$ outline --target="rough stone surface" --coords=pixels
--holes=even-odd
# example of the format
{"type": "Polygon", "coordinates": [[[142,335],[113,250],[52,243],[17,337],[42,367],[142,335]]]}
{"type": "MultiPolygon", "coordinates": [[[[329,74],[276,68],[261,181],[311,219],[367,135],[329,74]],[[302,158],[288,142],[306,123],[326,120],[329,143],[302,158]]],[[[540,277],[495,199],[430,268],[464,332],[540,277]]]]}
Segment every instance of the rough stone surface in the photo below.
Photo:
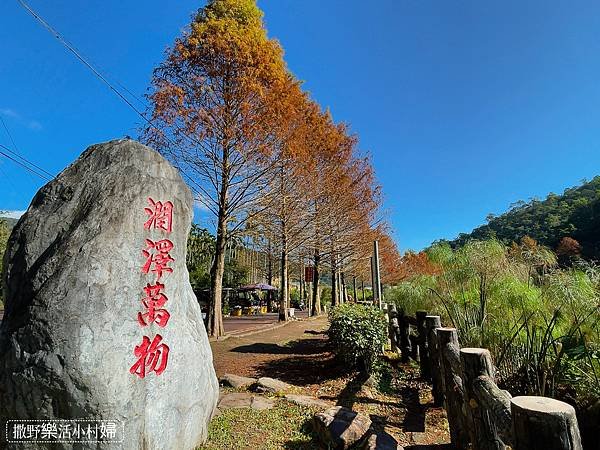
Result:
{"type": "Polygon", "coordinates": [[[246,388],[256,383],[257,379],[253,378],[245,377],[232,374],[224,374],[220,379],[221,385],[241,389],[246,388]]]}
{"type": "MultiPolygon", "coordinates": [[[[5,257],[6,313],[0,327],[0,423],[7,419],[67,419],[71,418],[118,419],[125,423],[126,446],[119,444],[114,448],[192,449],[203,441],[218,398],[218,383],[212,363],[212,355],[199,307],[190,285],[185,262],[186,241],[193,213],[193,197],[177,172],[160,154],[134,141],[125,139],[92,146],[74,163],[37,193],[28,210],[13,230],[5,257]],[[146,284],[155,282],[153,274],[143,274],[145,238],[157,240],[168,238],[175,244],[170,253],[175,261],[170,264],[174,271],[163,276],[170,320],[163,329],[152,323],[143,329],[137,320],[146,284]],[[150,371],[143,380],[129,372],[137,359],[133,352],[146,334],[151,339],[158,333],[170,350],[166,370],[160,375],[150,371]],[[163,230],[144,230],[149,197],[165,202],[173,201],[173,230],[168,236],[163,230]]],[[[80,448],[113,448],[108,445],[87,444],[80,448]]]]}
{"type": "Polygon", "coordinates": [[[379,432],[375,432],[369,436],[367,440],[361,448],[361,450],[403,450],[403,447],[399,445],[396,439],[386,432],[381,431],[379,432]]]}
{"type": "Polygon", "coordinates": [[[250,408],[260,410],[271,409],[274,405],[273,401],[264,397],[258,396],[251,393],[247,393],[231,393],[223,395],[219,402],[218,406],[218,410],[244,408],[250,408]]]}
{"type": "Polygon", "coordinates": [[[250,407],[253,409],[258,410],[263,410],[272,409],[274,406],[274,401],[260,396],[254,396],[251,403],[250,407]]]}
{"type": "Polygon", "coordinates": [[[279,380],[267,377],[260,377],[257,381],[254,388],[257,392],[282,393],[288,392],[293,388],[288,384],[279,380]]]}
{"type": "Polygon", "coordinates": [[[303,395],[287,394],[284,398],[292,403],[302,406],[321,408],[321,409],[330,407],[332,403],[320,399],[315,397],[303,395]]]}
{"type": "Polygon", "coordinates": [[[368,435],[370,431],[371,421],[368,417],[344,407],[336,406],[322,412],[315,414],[313,418],[313,426],[315,431],[326,448],[338,450],[345,450],[350,448],[355,445],[359,445],[368,435]]]}
{"type": "Polygon", "coordinates": [[[253,394],[249,393],[230,393],[222,396],[218,404],[218,408],[221,410],[226,409],[245,408],[249,408],[252,402],[253,394]]]}

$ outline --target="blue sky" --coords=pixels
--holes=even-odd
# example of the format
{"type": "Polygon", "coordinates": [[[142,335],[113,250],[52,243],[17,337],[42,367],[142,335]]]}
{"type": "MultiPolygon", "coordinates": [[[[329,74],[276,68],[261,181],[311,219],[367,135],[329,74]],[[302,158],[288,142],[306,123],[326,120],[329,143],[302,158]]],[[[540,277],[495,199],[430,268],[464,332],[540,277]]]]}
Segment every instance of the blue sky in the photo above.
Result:
{"type": "MultiPolygon", "coordinates": [[[[401,249],[419,249],[440,238],[451,238],[484,222],[487,214],[503,212],[512,202],[561,190],[600,173],[600,4],[596,1],[504,1],[380,0],[373,2],[346,0],[259,0],[271,36],[281,40],[289,67],[323,107],[329,107],[336,121],[347,121],[360,137],[360,148],[371,153],[385,196],[385,207],[401,249]]],[[[141,119],[104,86],[13,0],[0,4],[0,41],[2,46],[0,110],[20,153],[52,173],[58,173],[92,143],[136,134],[141,119]]],[[[103,71],[141,97],[148,85],[152,69],[162,60],[163,52],[203,2],[185,0],[130,2],[118,1],[30,0],[30,4],[103,71]]],[[[42,182],[0,157],[0,210],[24,210],[42,182]]],[[[10,140],[0,127],[0,143],[12,147],[10,140]]]]}

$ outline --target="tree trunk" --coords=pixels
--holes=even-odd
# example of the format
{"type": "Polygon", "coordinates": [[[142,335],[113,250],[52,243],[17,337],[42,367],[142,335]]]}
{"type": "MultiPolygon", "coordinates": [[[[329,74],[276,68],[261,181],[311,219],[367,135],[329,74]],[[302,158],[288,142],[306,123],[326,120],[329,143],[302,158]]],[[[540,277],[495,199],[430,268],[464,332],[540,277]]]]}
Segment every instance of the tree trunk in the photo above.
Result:
{"type": "Polygon", "coordinates": [[[289,295],[288,280],[288,262],[287,245],[287,241],[284,235],[282,240],[281,263],[281,291],[279,307],[279,321],[288,321],[288,299],[289,295]]]}
{"type": "Polygon", "coordinates": [[[331,283],[331,302],[332,308],[338,305],[338,285],[337,270],[335,269],[335,265],[333,265],[331,275],[332,280],[331,283]]]}
{"type": "Polygon", "coordinates": [[[356,276],[353,276],[353,297],[354,295],[353,301],[356,303],[358,300],[357,289],[356,276]]]}
{"type": "Polygon", "coordinates": [[[346,303],[347,301],[347,293],[345,281],[345,275],[343,271],[340,271],[340,277],[341,303],[346,303]]]}
{"type": "Polygon", "coordinates": [[[306,292],[307,307],[308,315],[311,316],[313,315],[313,297],[311,289],[313,284],[311,280],[305,280],[306,292]]]}
{"type": "MultiPolygon", "coordinates": [[[[273,279],[273,262],[271,244],[269,240],[268,249],[268,271],[267,275],[268,285],[272,287],[273,279]]],[[[271,311],[273,300],[273,290],[268,290],[267,293],[267,306],[271,311]]]]}
{"type": "Polygon", "coordinates": [[[300,269],[300,273],[299,292],[299,306],[300,306],[304,304],[304,295],[305,291],[304,286],[304,266],[301,258],[300,261],[300,266],[299,264],[300,269]]]}
{"type": "Polygon", "coordinates": [[[319,282],[320,276],[319,272],[320,258],[319,250],[315,250],[314,259],[313,283],[312,302],[312,310],[311,315],[321,315],[321,309],[319,291],[319,282]]]}
{"type": "Polygon", "coordinates": [[[211,269],[211,283],[208,328],[208,332],[211,337],[217,338],[223,335],[224,331],[222,313],[222,286],[225,263],[226,233],[227,229],[226,222],[220,210],[218,221],[214,260],[211,269]]]}

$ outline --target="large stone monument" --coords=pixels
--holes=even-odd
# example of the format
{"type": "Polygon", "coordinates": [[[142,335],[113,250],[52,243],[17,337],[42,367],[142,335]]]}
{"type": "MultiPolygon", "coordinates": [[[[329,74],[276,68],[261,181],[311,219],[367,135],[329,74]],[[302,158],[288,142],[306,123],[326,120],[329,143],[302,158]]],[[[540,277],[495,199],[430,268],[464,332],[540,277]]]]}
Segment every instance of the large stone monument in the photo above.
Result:
{"type": "Polygon", "coordinates": [[[212,355],[199,306],[190,285],[186,264],[186,244],[193,213],[193,197],[177,171],[158,153],[134,141],[126,139],[91,146],[75,162],[38,192],[29,208],[13,230],[5,257],[5,315],[0,328],[0,446],[14,439],[37,438],[38,442],[23,447],[44,448],[43,428],[64,448],[184,449],[193,449],[206,438],[208,424],[218,400],[218,383],[213,366],[212,355]],[[81,438],[81,428],[94,428],[81,438]]]}

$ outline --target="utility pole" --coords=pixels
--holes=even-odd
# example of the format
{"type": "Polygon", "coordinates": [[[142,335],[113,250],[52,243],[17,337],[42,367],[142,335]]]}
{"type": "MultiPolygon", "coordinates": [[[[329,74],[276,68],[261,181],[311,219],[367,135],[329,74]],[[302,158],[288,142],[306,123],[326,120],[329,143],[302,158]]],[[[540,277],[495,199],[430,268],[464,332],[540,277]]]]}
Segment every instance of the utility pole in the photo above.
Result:
{"type": "Polygon", "coordinates": [[[379,252],[379,247],[378,242],[376,239],[374,242],[374,253],[373,257],[374,265],[374,271],[375,287],[377,294],[377,300],[379,309],[383,308],[382,307],[382,299],[381,282],[380,275],[379,252]]]}
{"type": "Polygon", "coordinates": [[[371,271],[371,279],[372,301],[374,306],[376,303],[376,299],[377,291],[375,287],[375,270],[374,265],[375,267],[374,261],[374,257],[372,256],[370,257],[371,271]]]}

